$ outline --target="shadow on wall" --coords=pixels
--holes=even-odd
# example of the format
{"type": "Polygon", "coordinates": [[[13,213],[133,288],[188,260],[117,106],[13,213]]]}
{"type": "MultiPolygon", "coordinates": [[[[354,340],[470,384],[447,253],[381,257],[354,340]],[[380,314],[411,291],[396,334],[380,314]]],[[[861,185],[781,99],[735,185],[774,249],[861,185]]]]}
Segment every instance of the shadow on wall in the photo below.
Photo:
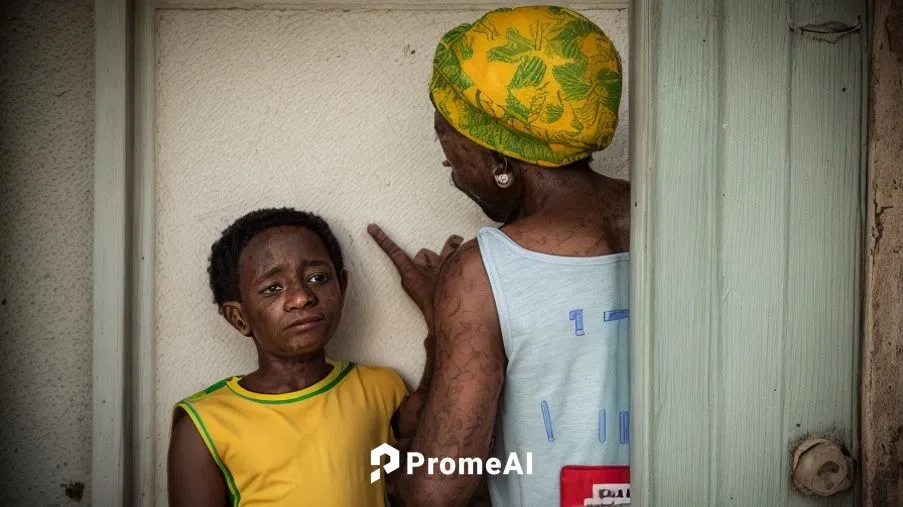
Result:
{"type": "Polygon", "coordinates": [[[0,300],[0,350],[4,374],[0,400],[3,411],[3,436],[0,440],[0,462],[7,464],[0,479],[0,506],[91,504],[91,496],[85,485],[90,483],[92,420],[91,393],[91,344],[94,85],[93,2],[3,1],[0,36],[0,111],[0,300]]]}

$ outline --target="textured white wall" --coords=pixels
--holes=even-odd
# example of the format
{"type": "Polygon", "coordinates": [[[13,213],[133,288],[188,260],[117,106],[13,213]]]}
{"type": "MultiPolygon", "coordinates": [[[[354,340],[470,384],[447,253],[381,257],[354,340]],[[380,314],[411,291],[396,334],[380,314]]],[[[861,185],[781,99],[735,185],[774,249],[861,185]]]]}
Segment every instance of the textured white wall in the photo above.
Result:
{"type": "Polygon", "coordinates": [[[93,156],[93,2],[86,0],[3,1],[0,35],[0,249],[0,355],[3,364],[0,397],[3,424],[0,441],[0,506],[91,505],[87,490],[80,504],[66,495],[65,485],[90,484],[91,463],[91,287],[93,156]]]}
{"type": "MultiPolygon", "coordinates": [[[[366,233],[366,223],[375,221],[412,253],[421,246],[438,248],[449,233],[472,238],[480,225],[490,225],[476,206],[452,186],[432,126],[432,109],[426,92],[435,45],[444,32],[479,15],[473,12],[439,12],[185,11],[161,11],[157,21],[157,329],[157,505],[165,505],[165,466],[172,403],[226,376],[253,370],[256,360],[251,342],[234,332],[217,313],[207,284],[206,269],[210,245],[231,220],[257,207],[290,206],[317,212],[330,222],[344,250],[351,279],[342,326],[329,349],[334,356],[395,367],[409,382],[420,376],[425,328],[417,311],[401,291],[394,270],[366,233]]],[[[627,84],[620,111],[623,119],[612,147],[595,157],[598,170],[625,178],[627,174],[627,84]]],[[[587,11],[587,15],[607,31],[619,48],[627,70],[627,11],[587,11]]]]}

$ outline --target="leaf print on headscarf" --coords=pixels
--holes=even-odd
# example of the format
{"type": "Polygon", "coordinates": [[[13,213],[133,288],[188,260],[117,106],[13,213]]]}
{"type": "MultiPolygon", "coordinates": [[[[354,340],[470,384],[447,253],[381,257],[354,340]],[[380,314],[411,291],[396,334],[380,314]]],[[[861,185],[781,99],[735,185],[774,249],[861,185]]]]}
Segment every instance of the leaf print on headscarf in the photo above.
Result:
{"type": "Polygon", "coordinates": [[[519,64],[508,86],[508,90],[537,86],[542,82],[546,72],[546,64],[541,58],[533,57],[524,60],[519,64]]]}
{"type": "Polygon", "coordinates": [[[529,105],[530,112],[526,122],[532,126],[537,122],[541,122],[543,113],[545,110],[545,104],[548,92],[539,88],[532,99],[529,105]]]}
{"type": "Polygon", "coordinates": [[[584,129],[584,124],[580,121],[578,111],[573,111],[571,122],[572,131],[565,134],[571,137],[577,138],[583,131],[584,129]]]}
{"type": "Polygon", "coordinates": [[[473,25],[466,23],[457,26],[448,32],[442,39],[442,41],[446,46],[451,45],[455,42],[470,29],[473,25]]]}
{"type": "Polygon", "coordinates": [[[578,46],[584,38],[592,33],[597,32],[595,26],[590,22],[586,20],[577,20],[570,22],[563,26],[559,32],[550,40],[551,47],[560,55],[568,59],[577,59],[583,56],[578,46]]]}
{"type": "Polygon", "coordinates": [[[497,104],[487,95],[483,93],[477,88],[475,99],[476,99],[475,103],[478,109],[492,116],[503,114],[505,108],[498,104],[497,104]]]}
{"type": "Polygon", "coordinates": [[[460,49],[461,51],[461,56],[464,61],[470,60],[474,56],[474,51],[470,39],[465,37],[462,41],[460,49]]]}
{"type": "Polygon", "coordinates": [[[622,69],[620,56],[610,42],[599,38],[595,38],[596,54],[595,58],[600,60],[602,62],[614,62],[618,73],[621,73],[622,69]]]}
{"type": "Polygon", "coordinates": [[[532,46],[538,51],[542,50],[542,43],[545,38],[545,33],[547,30],[547,24],[541,22],[537,20],[530,25],[530,29],[532,40],[532,46]]]}
{"type": "MultiPolygon", "coordinates": [[[[500,135],[500,125],[493,119],[472,106],[466,105],[462,111],[459,128],[477,139],[481,139],[485,142],[493,146],[498,145],[502,142],[500,135]]],[[[480,93],[478,92],[478,101],[480,93]]]]}
{"type": "Polygon", "coordinates": [[[509,88],[507,100],[506,117],[513,117],[521,123],[530,126],[532,130],[536,122],[541,122],[545,108],[545,103],[549,93],[547,83],[537,86],[531,86],[523,88],[509,88]]]}
{"type": "MultiPolygon", "coordinates": [[[[600,135],[606,132],[613,132],[617,125],[617,110],[612,110],[602,107],[602,102],[606,99],[593,95],[582,106],[577,108],[575,117],[581,124],[590,126],[588,130],[590,134],[600,135]]],[[[590,147],[597,142],[597,139],[583,139],[582,141],[575,139],[574,145],[590,147]]]]}
{"type": "Polygon", "coordinates": [[[552,68],[553,75],[564,93],[566,99],[570,101],[579,101],[585,99],[590,92],[592,87],[585,76],[587,65],[586,60],[582,58],[575,62],[559,66],[552,68]]]}
{"type": "Polygon", "coordinates": [[[545,123],[552,124],[560,120],[564,113],[564,108],[563,101],[561,96],[560,91],[556,94],[557,104],[550,103],[546,105],[546,110],[545,123]]]}
{"type": "Polygon", "coordinates": [[[488,52],[488,61],[500,61],[508,63],[518,63],[523,55],[536,49],[532,41],[518,33],[514,28],[508,28],[506,35],[508,41],[505,45],[493,48],[488,52]]]}
{"type": "Polygon", "coordinates": [[[462,91],[472,87],[474,84],[461,68],[459,60],[452,49],[445,45],[440,45],[437,49],[435,58],[436,62],[435,64],[442,75],[448,82],[448,83],[462,91]]]}
{"type": "MultiPolygon", "coordinates": [[[[490,41],[497,39],[500,35],[494,23],[484,18],[472,24],[474,33],[483,35],[490,41]]],[[[507,9],[500,9],[497,11],[502,11],[507,9]]]]}
{"type": "Polygon", "coordinates": [[[586,102],[575,110],[576,114],[575,118],[579,118],[580,123],[583,125],[595,126],[600,124],[600,116],[604,110],[600,107],[602,99],[599,97],[594,95],[586,100],[586,102]]]}
{"type": "Polygon", "coordinates": [[[517,98],[509,94],[507,100],[505,114],[505,116],[513,117],[526,124],[530,113],[530,109],[526,106],[517,100],[517,98]]]}
{"type": "Polygon", "coordinates": [[[563,116],[564,110],[563,106],[550,104],[546,106],[546,111],[545,122],[551,124],[557,122],[563,116]]]}
{"type": "Polygon", "coordinates": [[[618,111],[621,99],[622,83],[619,74],[607,69],[602,69],[597,75],[597,83],[594,89],[596,94],[601,96],[605,107],[612,111],[618,111]]]}

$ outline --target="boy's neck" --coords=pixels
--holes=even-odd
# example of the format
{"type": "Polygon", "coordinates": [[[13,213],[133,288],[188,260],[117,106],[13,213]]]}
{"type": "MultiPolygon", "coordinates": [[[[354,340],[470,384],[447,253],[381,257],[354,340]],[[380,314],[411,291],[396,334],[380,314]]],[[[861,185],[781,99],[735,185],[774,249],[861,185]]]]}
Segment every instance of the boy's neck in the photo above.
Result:
{"type": "Polygon", "coordinates": [[[259,361],[259,369],[245,377],[238,383],[246,389],[263,394],[282,394],[302,390],[315,384],[324,378],[332,371],[333,367],[326,359],[325,351],[321,350],[311,355],[289,358],[275,356],[262,351],[258,351],[259,361]]]}

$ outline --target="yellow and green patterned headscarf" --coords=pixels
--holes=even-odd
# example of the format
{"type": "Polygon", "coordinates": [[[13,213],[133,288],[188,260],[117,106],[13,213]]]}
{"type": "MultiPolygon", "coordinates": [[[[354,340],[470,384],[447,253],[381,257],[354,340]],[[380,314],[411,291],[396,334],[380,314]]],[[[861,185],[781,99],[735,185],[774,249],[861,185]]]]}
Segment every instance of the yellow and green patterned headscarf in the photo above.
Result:
{"type": "Polygon", "coordinates": [[[610,144],[617,125],[622,83],[621,60],[613,44],[602,30],[580,14],[565,8],[550,6],[530,6],[493,10],[473,23],[459,26],[443,36],[435,52],[430,94],[434,106],[456,130],[478,144],[516,159],[546,167],[562,166],[584,158],[610,144]]]}

